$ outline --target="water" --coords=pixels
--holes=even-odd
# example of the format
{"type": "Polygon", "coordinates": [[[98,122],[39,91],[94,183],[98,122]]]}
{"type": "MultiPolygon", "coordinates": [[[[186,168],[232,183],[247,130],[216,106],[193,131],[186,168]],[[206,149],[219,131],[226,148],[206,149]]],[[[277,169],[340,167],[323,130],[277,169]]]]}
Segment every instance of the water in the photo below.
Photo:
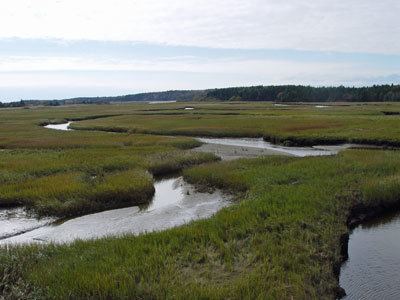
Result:
{"type": "Polygon", "coordinates": [[[200,141],[204,143],[234,146],[241,147],[246,147],[262,149],[267,149],[272,151],[290,155],[298,157],[315,156],[319,156],[334,155],[340,151],[355,146],[350,144],[337,145],[333,146],[325,146],[303,147],[286,147],[272,144],[263,140],[262,138],[196,138],[200,141]]]}
{"type": "Polygon", "coordinates": [[[23,208],[12,208],[10,209],[6,209],[0,210],[0,239],[4,239],[15,235],[21,233],[28,232],[47,225],[51,224],[55,219],[50,218],[46,218],[38,220],[33,216],[29,215],[23,208]]]}
{"type": "MultiPolygon", "coordinates": [[[[283,104],[278,103],[274,104],[274,106],[279,107],[287,107],[297,105],[295,104],[283,104]]],[[[327,105],[316,105],[313,107],[318,108],[329,108],[329,106],[327,105]]]]}
{"type": "Polygon", "coordinates": [[[43,127],[50,129],[66,131],[71,130],[73,130],[69,128],[69,127],[72,122],[66,122],[68,123],[58,124],[50,124],[43,127]]]}
{"type": "Polygon", "coordinates": [[[347,295],[344,299],[400,299],[400,213],[394,213],[366,223],[358,227],[351,233],[349,243],[349,260],[343,264],[340,276],[340,286],[345,289],[347,295]]]}
{"type": "Polygon", "coordinates": [[[149,101],[148,104],[162,104],[175,103],[178,101],[174,100],[169,100],[167,101],[149,101]]]}
{"type": "MultiPolygon", "coordinates": [[[[204,193],[196,191],[194,186],[188,184],[183,181],[182,177],[159,180],[155,184],[155,194],[152,200],[147,206],[141,207],[137,206],[106,211],[75,218],[59,224],[46,225],[28,232],[20,231],[21,234],[16,234],[12,237],[7,238],[0,240],[0,244],[23,244],[37,242],[51,242],[60,243],[71,242],[77,239],[90,239],[99,238],[107,236],[117,236],[125,234],[139,234],[154,231],[158,231],[185,224],[193,220],[208,218],[224,207],[228,206],[231,202],[230,197],[220,191],[216,190],[211,193],[204,193]]],[[[4,229],[0,226],[0,237],[4,229]]]]}
{"type": "MultiPolygon", "coordinates": [[[[262,149],[271,151],[270,153],[260,152],[260,155],[270,154],[274,154],[273,152],[277,152],[275,154],[284,154],[299,157],[313,156],[317,156],[336,155],[340,151],[358,145],[348,144],[325,146],[301,147],[286,147],[278,145],[275,145],[265,141],[261,138],[198,138],[196,139],[204,143],[218,145],[223,145],[239,147],[244,147],[262,149]]],[[[67,123],[54,125],[55,124],[48,125],[44,127],[57,130],[73,130],[68,127],[72,122],[67,123]]],[[[247,157],[245,154],[243,157],[247,157]]]]}

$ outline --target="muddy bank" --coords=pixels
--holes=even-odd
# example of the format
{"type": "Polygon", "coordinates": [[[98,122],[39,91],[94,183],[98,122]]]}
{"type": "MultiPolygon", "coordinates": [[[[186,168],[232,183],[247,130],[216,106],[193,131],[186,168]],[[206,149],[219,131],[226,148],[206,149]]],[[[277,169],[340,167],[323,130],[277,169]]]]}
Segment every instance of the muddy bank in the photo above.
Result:
{"type": "Polygon", "coordinates": [[[204,144],[201,146],[193,149],[192,151],[199,152],[203,152],[212,153],[219,157],[223,160],[233,160],[241,158],[253,158],[266,155],[282,155],[282,153],[277,151],[265,149],[254,148],[250,147],[237,146],[214,144],[204,144]]]}

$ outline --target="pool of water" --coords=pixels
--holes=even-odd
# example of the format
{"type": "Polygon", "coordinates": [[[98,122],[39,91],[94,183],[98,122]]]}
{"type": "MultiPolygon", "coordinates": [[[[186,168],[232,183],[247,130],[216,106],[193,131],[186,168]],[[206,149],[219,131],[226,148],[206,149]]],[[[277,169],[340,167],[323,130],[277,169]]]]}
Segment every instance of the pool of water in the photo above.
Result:
{"type": "MultiPolygon", "coordinates": [[[[155,194],[152,200],[148,205],[140,207],[136,206],[105,211],[71,219],[60,224],[33,224],[28,232],[22,227],[15,230],[13,236],[8,237],[4,236],[0,241],[0,244],[21,244],[37,242],[51,242],[60,243],[71,242],[77,239],[93,239],[108,236],[117,236],[125,234],[139,234],[148,232],[164,230],[173,227],[185,224],[193,220],[208,218],[224,207],[228,206],[231,202],[231,197],[217,190],[210,193],[196,191],[195,187],[185,182],[182,177],[177,177],[159,180],[155,184],[155,194]]],[[[4,228],[0,226],[0,237],[5,234],[4,228]]],[[[28,222],[30,221],[20,217],[19,222],[28,222]]]]}
{"type": "Polygon", "coordinates": [[[50,129],[59,130],[67,131],[70,130],[73,130],[69,128],[69,127],[72,122],[66,122],[68,123],[58,124],[49,124],[43,127],[50,129]]]}
{"type": "Polygon", "coordinates": [[[393,213],[365,223],[354,229],[350,236],[349,245],[349,259],[342,266],[340,277],[340,286],[345,289],[347,296],[343,299],[400,299],[400,213],[393,213]]]}

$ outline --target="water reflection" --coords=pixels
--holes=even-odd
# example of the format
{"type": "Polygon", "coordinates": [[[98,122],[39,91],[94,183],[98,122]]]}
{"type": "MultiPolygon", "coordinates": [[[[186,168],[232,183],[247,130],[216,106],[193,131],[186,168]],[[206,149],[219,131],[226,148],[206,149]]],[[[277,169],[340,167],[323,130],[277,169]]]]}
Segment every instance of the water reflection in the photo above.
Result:
{"type": "Polygon", "coordinates": [[[393,212],[359,226],[351,233],[349,243],[349,260],[342,266],[340,278],[340,284],[345,290],[347,294],[346,299],[400,299],[400,213],[393,212]]]}

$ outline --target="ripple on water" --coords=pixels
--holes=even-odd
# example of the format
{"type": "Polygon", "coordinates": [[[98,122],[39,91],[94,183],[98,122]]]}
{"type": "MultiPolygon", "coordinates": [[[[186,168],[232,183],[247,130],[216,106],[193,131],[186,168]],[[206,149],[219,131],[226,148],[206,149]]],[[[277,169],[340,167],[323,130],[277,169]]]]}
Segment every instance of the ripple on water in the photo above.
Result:
{"type": "Polygon", "coordinates": [[[394,213],[366,223],[358,227],[351,233],[349,243],[349,260],[343,264],[340,276],[340,286],[345,289],[347,295],[344,299],[400,299],[400,213],[394,213]]]}

